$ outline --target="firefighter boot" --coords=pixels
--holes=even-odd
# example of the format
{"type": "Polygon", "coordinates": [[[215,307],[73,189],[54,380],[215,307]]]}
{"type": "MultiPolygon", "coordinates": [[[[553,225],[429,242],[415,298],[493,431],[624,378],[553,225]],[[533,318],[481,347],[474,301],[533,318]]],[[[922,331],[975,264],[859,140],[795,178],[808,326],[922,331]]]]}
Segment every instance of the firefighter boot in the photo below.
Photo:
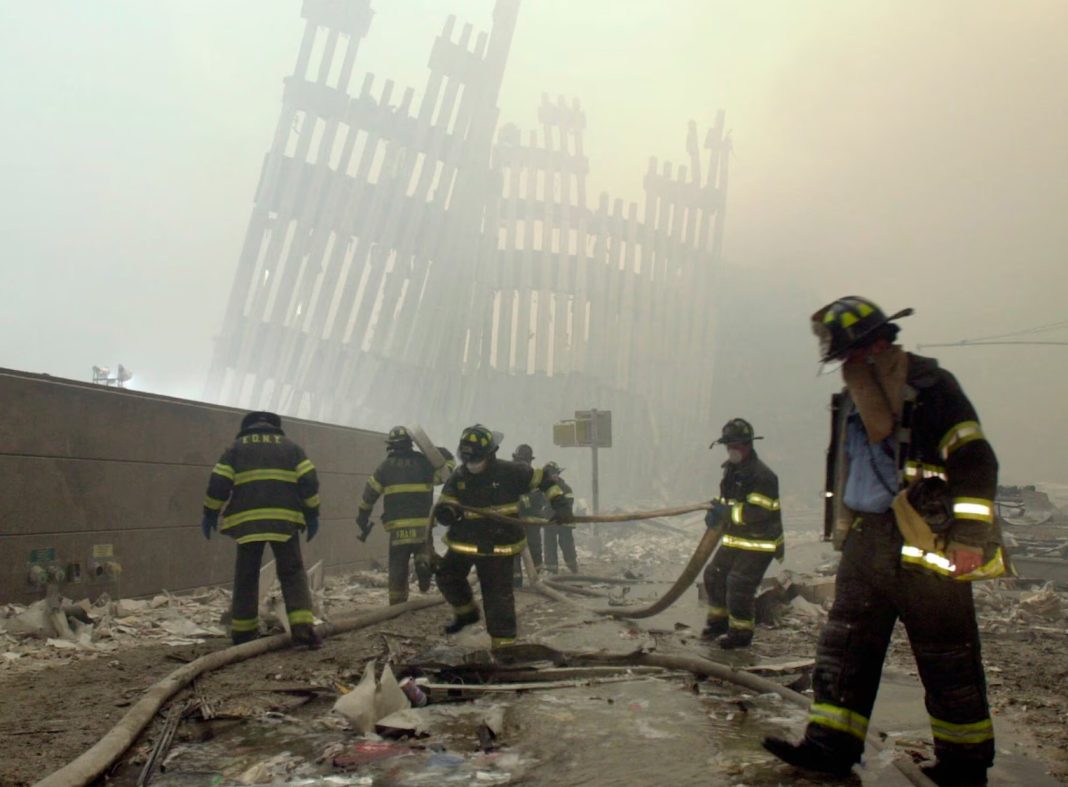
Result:
{"type": "Polygon", "coordinates": [[[718,645],[723,649],[727,650],[750,647],[753,637],[753,631],[745,629],[730,629],[727,634],[721,637],[717,641],[718,645]]]}
{"type": "Polygon", "coordinates": [[[940,787],[984,787],[987,783],[987,769],[985,765],[978,763],[949,762],[941,760],[935,764],[924,767],[920,769],[926,777],[940,787]]]}
{"type": "Polygon", "coordinates": [[[426,593],[431,589],[432,571],[429,562],[425,560],[414,560],[414,567],[419,589],[421,593],[426,593]]]}
{"type": "Polygon", "coordinates": [[[476,608],[468,612],[457,614],[453,621],[444,627],[445,634],[456,634],[464,628],[477,622],[480,620],[480,614],[476,608]]]}
{"type": "Polygon", "coordinates": [[[770,736],[764,738],[762,744],[765,749],[783,761],[795,767],[819,773],[827,774],[837,777],[844,777],[850,774],[856,760],[846,758],[805,739],[796,745],[781,738],[770,736]]]}
{"type": "Polygon", "coordinates": [[[714,640],[728,632],[729,624],[726,618],[720,619],[708,619],[704,628],[701,633],[701,639],[710,641],[714,640]]]}
{"type": "Polygon", "coordinates": [[[293,644],[306,646],[312,650],[318,649],[322,647],[322,639],[312,624],[306,623],[299,623],[291,625],[291,636],[293,644]]]}
{"type": "Polygon", "coordinates": [[[242,631],[240,632],[235,632],[231,633],[232,645],[238,645],[255,640],[259,638],[259,631],[242,631]]]}

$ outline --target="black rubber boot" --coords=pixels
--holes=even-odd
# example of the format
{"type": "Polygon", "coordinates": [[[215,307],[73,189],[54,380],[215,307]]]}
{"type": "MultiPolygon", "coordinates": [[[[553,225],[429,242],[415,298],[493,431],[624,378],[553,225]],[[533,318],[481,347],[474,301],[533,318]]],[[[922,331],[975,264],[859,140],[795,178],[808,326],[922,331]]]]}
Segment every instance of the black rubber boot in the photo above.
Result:
{"type": "Polygon", "coordinates": [[[920,768],[924,775],[940,787],[984,787],[987,783],[987,768],[983,765],[976,763],[968,763],[940,761],[933,765],[920,768]]]}
{"type": "Polygon", "coordinates": [[[701,639],[712,641],[727,633],[729,628],[729,623],[727,618],[722,619],[708,620],[701,633],[701,639]]]}
{"type": "Polygon", "coordinates": [[[231,634],[232,644],[235,645],[239,645],[258,639],[260,635],[258,631],[249,631],[247,632],[235,632],[231,634]]]}
{"type": "Polygon", "coordinates": [[[322,640],[312,624],[306,623],[300,623],[291,625],[291,637],[294,644],[305,646],[312,650],[322,648],[322,640]]]}
{"type": "Polygon", "coordinates": [[[742,648],[746,648],[750,646],[753,638],[753,632],[750,630],[741,630],[735,629],[727,631],[729,632],[717,640],[718,645],[723,649],[728,650],[742,648]]]}
{"type": "Polygon", "coordinates": [[[795,744],[777,737],[770,736],[764,738],[762,744],[766,750],[790,765],[818,773],[827,774],[837,777],[845,777],[851,773],[855,760],[835,755],[827,749],[805,740],[795,744]]]}
{"type": "Polygon", "coordinates": [[[452,622],[444,627],[445,634],[453,634],[457,633],[467,626],[477,623],[480,619],[480,614],[477,609],[471,612],[456,616],[452,622]]]}

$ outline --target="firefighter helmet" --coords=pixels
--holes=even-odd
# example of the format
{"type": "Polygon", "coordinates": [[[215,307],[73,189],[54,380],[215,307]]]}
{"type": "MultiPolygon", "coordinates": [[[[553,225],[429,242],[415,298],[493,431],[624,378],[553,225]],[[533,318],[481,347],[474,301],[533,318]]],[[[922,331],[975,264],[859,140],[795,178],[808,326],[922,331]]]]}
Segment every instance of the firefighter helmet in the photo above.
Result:
{"type": "Polygon", "coordinates": [[[551,479],[557,479],[562,473],[564,469],[558,465],[555,461],[550,461],[543,466],[543,475],[551,479]]]}
{"type": "Polygon", "coordinates": [[[277,414],[266,411],[253,411],[244,416],[241,423],[241,430],[246,430],[258,425],[268,425],[275,428],[281,428],[281,419],[277,414]]]}
{"type": "Polygon", "coordinates": [[[892,342],[900,328],[891,321],[913,314],[911,307],[904,309],[888,317],[874,302],[859,296],[845,296],[823,307],[812,315],[812,329],[820,341],[821,364],[844,359],[851,350],[866,346],[883,337],[892,342]]]}
{"type": "Polygon", "coordinates": [[[458,449],[458,453],[462,461],[477,461],[487,457],[496,452],[499,446],[498,439],[495,433],[480,423],[467,428],[463,431],[458,449]]]}
{"type": "Polygon", "coordinates": [[[527,444],[519,444],[514,451],[512,456],[512,460],[529,463],[533,461],[534,457],[533,451],[531,446],[527,444]]]}
{"type": "Polygon", "coordinates": [[[399,449],[410,448],[413,442],[412,438],[406,427],[402,425],[392,427],[387,436],[386,443],[389,448],[399,449]]]}
{"type": "Polygon", "coordinates": [[[754,435],[754,430],[751,424],[742,418],[733,418],[722,427],[721,436],[710,445],[711,448],[719,444],[749,443],[755,440],[763,439],[763,437],[754,435]]]}

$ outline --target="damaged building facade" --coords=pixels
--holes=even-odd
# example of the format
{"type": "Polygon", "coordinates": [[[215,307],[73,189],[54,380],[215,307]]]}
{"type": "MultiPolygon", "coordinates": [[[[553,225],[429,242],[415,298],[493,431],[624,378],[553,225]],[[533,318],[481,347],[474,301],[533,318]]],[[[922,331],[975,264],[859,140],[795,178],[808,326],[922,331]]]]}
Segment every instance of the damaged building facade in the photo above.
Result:
{"type": "Polygon", "coordinates": [[[429,74],[418,102],[415,91],[368,74],[356,81],[359,46],[371,29],[371,3],[304,0],[306,25],[293,74],[285,80],[283,107],[264,164],[205,395],[209,401],[382,430],[395,422],[421,423],[438,442],[450,445],[463,427],[478,420],[506,433],[505,451],[522,441],[547,446],[552,423],[589,407],[613,411],[615,444],[625,449],[602,457],[607,491],[646,495],[670,493],[671,455],[684,467],[702,454],[702,435],[714,432],[710,410],[715,314],[700,297],[713,286],[722,242],[730,144],[721,115],[703,135],[692,122],[686,137],[686,164],[648,161],[641,204],[588,194],[583,112],[578,101],[541,99],[538,129],[526,131],[499,121],[498,99],[520,6],[518,0],[497,0],[490,32],[477,34],[449,17],[430,51],[429,74]],[[660,457],[656,445],[685,447],[660,457]]]}

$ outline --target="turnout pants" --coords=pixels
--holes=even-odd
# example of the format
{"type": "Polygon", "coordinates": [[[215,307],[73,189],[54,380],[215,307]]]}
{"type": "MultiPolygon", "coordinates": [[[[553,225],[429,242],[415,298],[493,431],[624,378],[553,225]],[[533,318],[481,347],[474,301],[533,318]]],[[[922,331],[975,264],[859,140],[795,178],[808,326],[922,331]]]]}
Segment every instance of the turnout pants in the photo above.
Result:
{"type": "MultiPolygon", "coordinates": [[[[524,531],[535,568],[541,568],[543,561],[543,544],[542,531],[544,526],[524,526],[524,531]]],[[[513,583],[515,587],[522,587],[523,567],[522,556],[518,555],[514,557],[513,583]]]]}
{"type": "Polygon", "coordinates": [[[256,541],[237,544],[232,602],[231,632],[233,637],[240,639],[259,632],[258,610],[260,569],[265,544],[270,543],[276,563],[276,567],[290,626],[303,623],[310,624],[314,622],[311,596],[300,549],[299,536],[295,534],[288,541],[256,541]]]}
{"type": "Polygon", "coordinates": [[[563,553],[565,564],[574,573],[578,572],[577,556],[575,546],[573,528],[565,525],[549,525],[544,527],[545,534],[544,545],[545,566],[552,571],[557,571],[559,567],[558,547],[563,553]]]}
{"type": "Polygon", "coordinates": [[[416,573],[421,591],[426,592],[430,587],[431,572],[426,552],[426,528],[403,528],[390,531],[390,540],[388,562],[389,603],[392,605],[407,602],[409,595],[409,564],[414,561],[416,573]]]}
{"type": "Polygon", "coordinates": [[[835,601],[819,639],[813,679],[814,699],[804,737],[836,756],[859,761],[863,750],[868,724],[880,680],[885,654],[898,617],[905,626],[925,691],[925,697],[938,761],[972,767],[990,767],[994,756],[994,738],[987,698],[971,585],[901,565],[900,554],[903,540],[891,515],[864,514],[847,537],[836,579],[835,601]]]}
{"type": "Polygon", "coordinates": [[[458,618],[476,611],[472,590],[467,579],[473,565],[476,569],[481,589],[487,630],[494,648],[515,643],[517,631],[515,606],[512,582],[513,576],[513,557],[463,554],[449,549],[445,553],[437,573],[438,586],[446,600],[450,603],[458,618]]]}
{"type": "Polygon", "coordinates": [[[769,552],[747,550],[721,545],[710,563],[705,567],[704,580],[709,606],[707,616],[709,622],[728,620],[730,630],[753,632],[755,625],[755,596],[760,583],[775,554],[769,552]]]}

